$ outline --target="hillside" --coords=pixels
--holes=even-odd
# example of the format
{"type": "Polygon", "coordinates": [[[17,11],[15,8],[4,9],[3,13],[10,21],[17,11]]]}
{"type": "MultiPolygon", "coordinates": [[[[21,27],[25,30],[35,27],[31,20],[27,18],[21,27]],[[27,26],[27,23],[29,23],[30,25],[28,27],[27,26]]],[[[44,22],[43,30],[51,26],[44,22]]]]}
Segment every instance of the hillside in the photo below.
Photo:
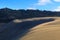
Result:
{"type": "MultiPolygon", "coordinates": [[[[17,19],[5,24],[1,26],[0,26],[0,40],[19,40],[20,39],[20,40],[25,40],[24,37],[26,35],[27,36],[29,34],[30,35],[30,33],[29,32],[32,30],[33,32],[35,32],[33,29],[33,28],[35,28],[37,25],[40,25],[44,23],[47,23],[52,21],[54,21],[54,18],[52,18],[50,17],[48,18],[47,16],[46,18],[31,18],[31,19],[22,19],[21,21],[20,19],[17,19]],[[21,39],[21,38],[23,38],[21,39]]],[[[29,36],[25,38],[31,38],[29,36]]],[[[38,30],[36,30],[37,31],[39,30],[38,27],[36,29],[38,29],[38,30]]],[[[31,34],[35,36],[34,33],[31,34]]],[[[37,32],[36,33],[37,34],[37,32]]],[[[41,30],[41,29],[40,30],[41,30]]],[[[42,29],[43,30],[43,29],[42,29]]],[[[33,37],[33,36],[32,36],[33,37]]],[[[27,40],[27,39],[26,40],[27,40]]]]}
{"type": "Polygon", "coordinates": [[[28,10],[23,9],[15,10],[8,8],[3,8],[1,9],[0,10],[0,22],[6,21],[7,22],[8,22],[15,19],[25,19],[30,18],[43,17],[60,17],[60,12],[54,11],[49,11],[45,10],[41,11],[43,10],[37,10],[39,9],[35,10],[29,9],[31,10],[27,9],[28,10]]]}
{"type": "Polygon", "coordinates": [[[60,17],[43,17],[39,18],[35,18],[25,19],[19,20],[21,19],[17,19],[5,24],[2,26],[0,26],[0,40],[60,40],[60,17]]]}
{"type": "Polygon", "coordinates": [[[60,18],[55,18],[55,20],[50,22],[44,23],[40,25],[38,25],[31,29],[30,30],[25,36],[20,39],[23,40],[60,40],[60,18]]]}

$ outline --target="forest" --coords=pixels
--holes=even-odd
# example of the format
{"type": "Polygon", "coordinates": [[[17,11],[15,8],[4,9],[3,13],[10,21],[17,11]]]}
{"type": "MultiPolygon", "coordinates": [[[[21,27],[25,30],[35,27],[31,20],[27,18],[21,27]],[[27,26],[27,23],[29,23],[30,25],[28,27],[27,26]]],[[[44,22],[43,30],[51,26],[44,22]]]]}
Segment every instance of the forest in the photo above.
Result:
{"type": "Polygon", "coordinates": [[[49,11],[45,10],[41,11],[43,10],[40,10],[36,9],[38,10],[26,9],[28,10],[22,9],[16,10],[8,8],[1,8],[0,11],[0,19],[1,23],[3,21],[8,21],[6,22],[16,19],[24,19],[28,18],[41,17],[60,17],[60,12],[54,11],[49,11]]]}

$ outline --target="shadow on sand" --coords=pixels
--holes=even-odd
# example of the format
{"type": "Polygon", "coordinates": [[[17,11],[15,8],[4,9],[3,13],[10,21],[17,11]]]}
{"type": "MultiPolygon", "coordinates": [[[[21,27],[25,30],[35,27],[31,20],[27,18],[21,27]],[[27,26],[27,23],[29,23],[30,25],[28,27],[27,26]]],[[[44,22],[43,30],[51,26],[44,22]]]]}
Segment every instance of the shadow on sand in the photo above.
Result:
{"type": "Polygon", "coordinates": [[[1,31],[0,29],[0,40],[19,40],[19,38],[21,38],[25,35],[27,35],[25,34],[29,32],[29,28],[30,29],[34,27],[39,24],[46,23],[44,22],[54,21],[54,19],[50,19],[52,18],[48,19],[44,19],[32,21],[26,21],[18,23],[14,23],[14,22],[9,23],[3,27],[7,27],[4,29],[5,28],[1,28],[4,30],[1,31]]]}

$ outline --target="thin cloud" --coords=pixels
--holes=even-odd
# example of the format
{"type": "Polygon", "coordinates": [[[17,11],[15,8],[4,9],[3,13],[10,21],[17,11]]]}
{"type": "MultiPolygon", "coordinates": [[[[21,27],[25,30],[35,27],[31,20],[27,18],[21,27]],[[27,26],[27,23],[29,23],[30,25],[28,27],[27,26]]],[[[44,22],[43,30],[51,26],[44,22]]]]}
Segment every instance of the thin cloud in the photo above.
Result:
{"type": "Polygon", "coordinates": [[[60,6],[59,6],[55,9],[51,11],[60,11],[60,6]]]}
{"type": "Polygon", "coordinates": [[[51,0],[37,0],[39,1],[35,4],[38,5],[45,5],[49,3],[53,3],[52,2],[51,0]]]}
{"type": "Polygon", "coordinates": [[[60,2],[60,0],[53,0],[56,2],[60,2]]]}
{"type": "MultiPolygon", "coordinates": [[[[53,3],[57,2],[60,2],[60,0],[37,0],[37,2],[33,4],[29,7],[26,9],[35,9],[33,10],[37,9],[38,6],[48,6],[47,4],[56,5],[53,3]],[[54,1],[55,2],[53,2],[53,1],[54,1]]],[[[56,8],[52,11],[60,11],[60,6],[56,8]]],[[[51,10],[53,7],[52,5],[52,7],[51,10]]],[[[41,7],[41,8],[42,8],[43,7],[41,7]]]]}
{"type": "Polygon", "coordinates": [[[37,10],[35,9],[37,8],[30,7],[28,8],[27,9],[37,10]]]}

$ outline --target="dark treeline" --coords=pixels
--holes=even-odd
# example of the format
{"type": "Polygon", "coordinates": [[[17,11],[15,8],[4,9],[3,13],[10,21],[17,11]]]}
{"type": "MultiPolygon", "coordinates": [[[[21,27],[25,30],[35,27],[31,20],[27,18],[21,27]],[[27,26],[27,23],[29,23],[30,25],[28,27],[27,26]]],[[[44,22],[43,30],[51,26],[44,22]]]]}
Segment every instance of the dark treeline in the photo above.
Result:
{"type": "Polygon", "coordinates": [[[30,18],[37,17],[55,17],[60,16],[60,12],[47,11],[45,9],[44,11],[38,10],[27,10],[29,9],[25,10],[24,9],[16,10],[15,10],[7,8],[3,8],[1,9],[0,10],[0,20],[1,20],[5,21],[3,20],[7,21],[7,20],[20,19],[30,18]]]}

